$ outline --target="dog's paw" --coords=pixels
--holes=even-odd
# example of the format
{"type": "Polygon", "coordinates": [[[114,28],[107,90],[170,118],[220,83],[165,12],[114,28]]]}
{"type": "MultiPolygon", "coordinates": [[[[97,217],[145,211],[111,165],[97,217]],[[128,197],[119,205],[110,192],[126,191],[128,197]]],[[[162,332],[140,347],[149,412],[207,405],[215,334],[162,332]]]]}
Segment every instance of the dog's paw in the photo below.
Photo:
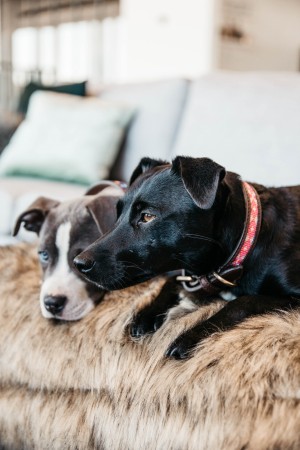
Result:
{"type": "Polygon", "coordinates": [[[180,336],[169,346],[169,347],[165,353],[166,357],[171,358],[178,360],[183,360],[191,357],[194,349],[197,344],[197,340],[190,338],[184,334],[180,336]]]}
{"type": "Polygon", "coordinates": [[[192,356],[193,352],[199,343],[203,340],[207,338],[217,331],[221,331],[221,327],[211,320],[198,324],[177,337],[175,341],[170,345],[166,353],[166,356],[172,358],[180,360],[181,359],[186,359],[192,356]]]}
{"type": "Polygon", "coordinates": [[[203,324],[197,325],[178,336],[175,340],[169,347],[166,352],[166,357],[173,358],[179,360],[190,358],[192,356],[196,346],[204,339],[211,334],[207,325],[207,322],[203,324]]]}
{"type": "Polygon", "coordinates": [[[147,334],[155,333],[159,327],[160,328],[163,323],[165,319],[165,314],[155,315],[150,315],[143,311],[141,312],[137,314],[130,325],[130,334],[132,338],[137,339],[142,337],[147,334]]]}

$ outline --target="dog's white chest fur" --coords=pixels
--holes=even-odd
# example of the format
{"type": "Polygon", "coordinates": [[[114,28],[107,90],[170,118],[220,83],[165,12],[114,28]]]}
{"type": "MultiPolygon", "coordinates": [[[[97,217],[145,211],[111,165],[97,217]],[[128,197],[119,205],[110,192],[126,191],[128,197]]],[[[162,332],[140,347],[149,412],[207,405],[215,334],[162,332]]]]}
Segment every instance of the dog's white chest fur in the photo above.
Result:
{"type": "Polygon", "coordinates": [[[222,299],[226,301],[232,301],[236,299],[237,297],[230,291],[221,291],[219,294],[222,299]]]}

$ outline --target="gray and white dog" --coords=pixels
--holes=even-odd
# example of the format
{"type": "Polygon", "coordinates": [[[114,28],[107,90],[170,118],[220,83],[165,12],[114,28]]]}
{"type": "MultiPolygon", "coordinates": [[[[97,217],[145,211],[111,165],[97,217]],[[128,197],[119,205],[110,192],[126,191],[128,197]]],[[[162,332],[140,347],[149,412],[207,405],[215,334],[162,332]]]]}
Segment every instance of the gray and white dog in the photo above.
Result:
{"type": "Polygon", "coordinates": [[[106,181],[98,184],[88,191],[85,196],[73,200],[60,202],[49,198],[40,197],[35,201],[18,217],[13,234],[17,234],[22,224],[28,230],[36,233],[39,237],[39,257],[43,272],[43,278],[40,295],[40,304],[42,313],[45,318],[54,318],[69,321],[79,320],[89,313],[103,297],[105,291],[87,282],[74,268],[73,259],[84,249],[105,233],[111,229],[116,220],[116,203],[123,194],[123,190],[112,182],[106,181]]]}

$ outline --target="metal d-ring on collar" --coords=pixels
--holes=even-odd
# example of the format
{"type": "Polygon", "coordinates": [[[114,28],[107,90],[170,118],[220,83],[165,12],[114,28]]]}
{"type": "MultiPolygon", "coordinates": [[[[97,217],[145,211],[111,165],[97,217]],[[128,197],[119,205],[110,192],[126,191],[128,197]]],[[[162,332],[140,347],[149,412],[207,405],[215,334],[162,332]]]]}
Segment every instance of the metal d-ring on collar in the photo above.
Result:
{"type": "Polygon", "coordinates": [[[236,286],[237,282],[241,277],[243,273],[243,263],[255,246],[260,229],[261,223],[261,204],[258,194],[253,186],[246,182],[242,183],[246,211],[243,232],[239,241],[235,249],[226,262],[215,271],[213,271],[208,274],[199,276],[195,275],[188,276],[183,269],[181,275],[175,277],[177,281],[181,282],[185,290],[189,292],[193,292],[202,290],[204,294],[212,295],[218,293],[222,290],[232,288],[236,286]]]}
{"type": "Polygon", "coordinates": [[[217,272],[213,272],[213,274],[220,282],[229,287],[235,287],[236,285],[236,283],[231,282],[220,276],[217,272]]]}

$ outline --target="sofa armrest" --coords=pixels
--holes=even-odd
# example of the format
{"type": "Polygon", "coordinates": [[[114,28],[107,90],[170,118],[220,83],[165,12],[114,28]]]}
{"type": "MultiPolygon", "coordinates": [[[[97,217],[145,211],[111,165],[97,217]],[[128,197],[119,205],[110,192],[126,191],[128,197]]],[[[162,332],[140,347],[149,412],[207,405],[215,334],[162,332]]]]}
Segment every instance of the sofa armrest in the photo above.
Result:
{"type": "MultiPolygon", "coordinates": [[[[18,215],[30,205],[37,197],[42,196],[48,197],[63,201],[84,195],[86,188],[85,186],[62,182],[57,182],[43,179],[15,176],[9,176],[5,177],[0,177],[0,203],[1,207],[0,234],[0,246],[4,236],[7,241],[7,236],[11,234],[15,221],[18,215]]],[[[34,234],[22,228],[18,235],[18,239],[27,241],[31,241],[34,234]]]]}

